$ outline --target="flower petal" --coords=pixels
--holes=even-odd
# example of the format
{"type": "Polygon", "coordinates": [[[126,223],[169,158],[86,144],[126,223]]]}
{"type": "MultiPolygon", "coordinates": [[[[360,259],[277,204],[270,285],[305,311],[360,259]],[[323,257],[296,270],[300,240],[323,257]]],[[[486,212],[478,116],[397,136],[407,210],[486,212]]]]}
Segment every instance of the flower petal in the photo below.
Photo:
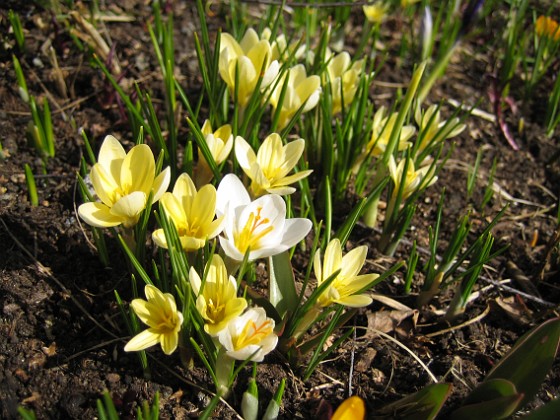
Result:
{"type": "Polygon", "coordinates": [[[154,180],[152,187],[153,195],[152,202],[154,203],[158,201],[161,197],[167,190],[170,184],[171,176],[170,167],[166,167],[154,180]]]}
{"type": "Polygon", "coordinates": [[[78,214],[85,222],[91,226],[103,228],[117,226],[123,223],[123,219],[116,215],[111,214],[110,210],[111,209],[104,204],[97,202],[89,202],[81,205],[78,209],[78,214]]]}
{"type": "Polygon", "coordinates": [[[120,142],[112,135],[107,135],[104,140],[101,146],[98,157],[98,163],[105,168],[105,169],[112,177],[116,184],[120,178],[120,171],[123,160],[125,159],[126,153],[120,142]]]}
{"type": "Polygon", "coordinates": [[[140,191],[136,191],[118,200],[111,208],[110,213],[115,216],[121,217],[125,226],[130,227],[136,223],[139,215],[145,208],[147,201],[147,197],[145,193],[140,191]]]}
{"type": "Polygon", "coordinates": [[[120,184],[125,194],[135,191],[141,191],[148,195],[152,188],[154,182],[155,172],[155,162],[153,154],[148,145],[144,144],[140,144],[132,148],[126,156],[121,167],[120,180],[120,184]]]}
{"type": "Polygon", "coordinates": [[[156,344],[160,341],[160,333],[155,333],[152,329],[148,329],[143,331],[135,336],[128,342],[124,348],[124,351],[138,351],[143,350],[156,344]]]}
{"type": "Polygon", "coordinates": [[[174,332],[173,333],[165,334],[161,334],[160,337],[160,343],[163,351],[166,355],[170,355],[175,351],[178,346],[178,334],[174,332]]]}

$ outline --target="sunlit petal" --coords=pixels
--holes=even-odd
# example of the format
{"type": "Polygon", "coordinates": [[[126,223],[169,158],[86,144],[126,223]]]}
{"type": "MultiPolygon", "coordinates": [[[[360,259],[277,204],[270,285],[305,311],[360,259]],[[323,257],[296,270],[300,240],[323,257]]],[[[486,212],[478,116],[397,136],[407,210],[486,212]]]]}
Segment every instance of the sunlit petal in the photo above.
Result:
{"type": "Polygon", "coordinates": [[[97,202],[88,202],[79,206],[78,211],[79,216],[89,225],[102,228],[112,227],[120,225],[123,221],[121,217],[112,214],[109,207],[104,204],[97,202]]]}

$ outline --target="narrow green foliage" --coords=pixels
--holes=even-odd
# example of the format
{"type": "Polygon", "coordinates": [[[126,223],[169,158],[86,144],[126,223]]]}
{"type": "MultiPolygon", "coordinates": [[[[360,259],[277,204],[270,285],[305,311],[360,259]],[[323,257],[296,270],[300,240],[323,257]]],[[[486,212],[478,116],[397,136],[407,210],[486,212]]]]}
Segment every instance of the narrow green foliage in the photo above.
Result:
{"type": "Polygon", "coordinates": [[[405,277],[404,286],[404,293],[409,294],[411,290],[414,275],[418,261],[419,257],[417,250],[417,244],[414,240],[412,249],[408,258],[405,277]]]}
{"type": "Polygon", "coordinates": [[[24,168],[25,174],[26,182],[28,190],[29,198],[32,206],[36,207],[39,203],[36,185],[35,178],[32,171],[30,166],[26,163],[24,168]]]}
{"type": "Polygon", "coordinates": [[[531,401],[541,385],[552,365],[560,342],[560,318],[553,318],[534,328],[518,340],[514,346],[495,366],[488,374],[483,382],[467,396],[462,406],[451,414],[451,419],[469,419],[474,415],[486,418],[507,418],[522,408],[531,401]]]}
{"type": "Polygon", "coordinates": [[[142,407],[137,407],[137,420],[159,420],[159,392],[156,392],[154,398],[153,402],[151,406],[147,401],[142,401],[142,407]]]}
{"type": "Polygon", "coordinates": [[[282,318],[287,313],[293,313],[299,304],[298,294],[296,290],[294,275],[290,259],[289,252],[285,251],[283,253],[269,257],[269,298],[270,302],[276,309],[282,318]]]}
{"type": "Polygon", "coordinates": [[[273,397],[270,401],[264,414],[262,418],[264,420],[274,420],[278,418],[280,408],[282,403],[282,399],[284,392],[286,383],[286,379],[282,377],[280,384],[277,389],[273,397]]]}
{"type": "Polygon", "coordinates": [[[22,420],[36,420],[36,416],[33,410],[28,409],[20,405],[17,409],[18,413],[21,417],[22,420]]]}
{"type": "Polygon", "coordinates": [[[496,172],[497,164],[497,158],[494,158],[492,166],[489,174],[487,183],[482,201],[480,205],[481,210],[483,210],[493,197],[494,191],[494,177],[496,172]]]}
{"type": "Polygon", "coordinates": [[[119,416],[113,401],[108,391],[104,391],[102,399],[97,399],[97,407],[99,418],[101,420],[119,420],[119,416]]]}
{"type": "Polygon", "coordinates": [[[16,44],[20,52],[25,52],[25,38],[21,21],[18,14],[14,12],[11,8],[8,12],[8,19],[10,22],[13,32],[14,37],[16,41],[16,44]]]}
{"type": "Polygon", "coordinates": [[[483,152],[481,148],[478,149],[474,166],[470,167],[468,172],[467,181],[467,198],[471,198],[475,188],[477,184],[477,179],[478,177],[480,164],[482,157],[483,152]]]}
{"type": "Polygon", "coordinates": [[[442,383],[438,383],[427,386],[415,393],[383,407],[375,413],[378,419],[400,418],[413,419],[425,419],[427,420],[434,419],[451,393],[451,384],[442,383]]]}
{"type": "Polygon", "coordinates": [[[556,128],[560,122],[560,72],[557,73],[552,91],[548,98],[545,122],[548,137],[552,137],[554,133],[556,128]]]}

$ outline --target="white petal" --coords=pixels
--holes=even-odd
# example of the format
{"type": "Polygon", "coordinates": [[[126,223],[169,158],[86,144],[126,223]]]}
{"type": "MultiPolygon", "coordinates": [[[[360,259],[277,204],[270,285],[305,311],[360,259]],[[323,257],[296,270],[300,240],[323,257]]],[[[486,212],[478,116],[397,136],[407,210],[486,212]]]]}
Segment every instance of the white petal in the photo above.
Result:
{"type": "Polygon", "coordinates": [[[236,207],[249,204],[251,201],[249,194],[240,179],[235,174],[227,174],[221,181],[218,187],[217,191],[216,212],[218,216],[224,215],[226,211],[226,206],[228,205],[233,209],[236,207]]]}

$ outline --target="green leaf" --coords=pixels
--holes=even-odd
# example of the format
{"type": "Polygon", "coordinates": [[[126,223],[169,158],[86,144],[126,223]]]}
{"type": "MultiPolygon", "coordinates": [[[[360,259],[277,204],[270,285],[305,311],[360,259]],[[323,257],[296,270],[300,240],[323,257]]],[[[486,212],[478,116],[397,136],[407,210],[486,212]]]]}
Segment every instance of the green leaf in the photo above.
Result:
{"type": "Polygon", "coordinates": [[[282,253],[269,258],[269,270],[270,274],[269,289],[269,299],[282,318],[288,312],[293,313],[297,308],[299,300],[295,285],[295,280],[288,250],[282,253]]]}
{"type": "Polygon", "coordinates": [[[443,383],[436,383],[428,386],[415,393],[388,405],[379,410],[373,418],[381,419],[386,418],[392,418],[422,420],[434,419],[440,410],[450,393],[451,389],[451,384],[443,383]]]}
{"type": "Polygon", "coordinates": [[[557,351],[560,339],[560,318],[553,318],[536,327],[520,338],[508,353],[490,372],[486,377],[485,382],[498,378],[506,379],[512,382],[520,394],[524,395],[517,408],[520,409],[533,398],[551,367],[557,351]]]}
{"type": "Polygon", "coordinates": [[[542,406],[535,410],[531,413],[526,416],[522,417],[522,419],[527,420],[556,420],[558,417],[558,413],[560,413],[560,398],[557,398],[542,406]]]}
{"type": "Polygon", "coordinates": [[[497,398],[491,400],[465,406],[452,413],[451,418],[453,420],[469,420],[474,418],[489,419],[502,419],[507,418],[516,411],[520,401],[523,399],[523,394],[515,394],[497,398]]]}

